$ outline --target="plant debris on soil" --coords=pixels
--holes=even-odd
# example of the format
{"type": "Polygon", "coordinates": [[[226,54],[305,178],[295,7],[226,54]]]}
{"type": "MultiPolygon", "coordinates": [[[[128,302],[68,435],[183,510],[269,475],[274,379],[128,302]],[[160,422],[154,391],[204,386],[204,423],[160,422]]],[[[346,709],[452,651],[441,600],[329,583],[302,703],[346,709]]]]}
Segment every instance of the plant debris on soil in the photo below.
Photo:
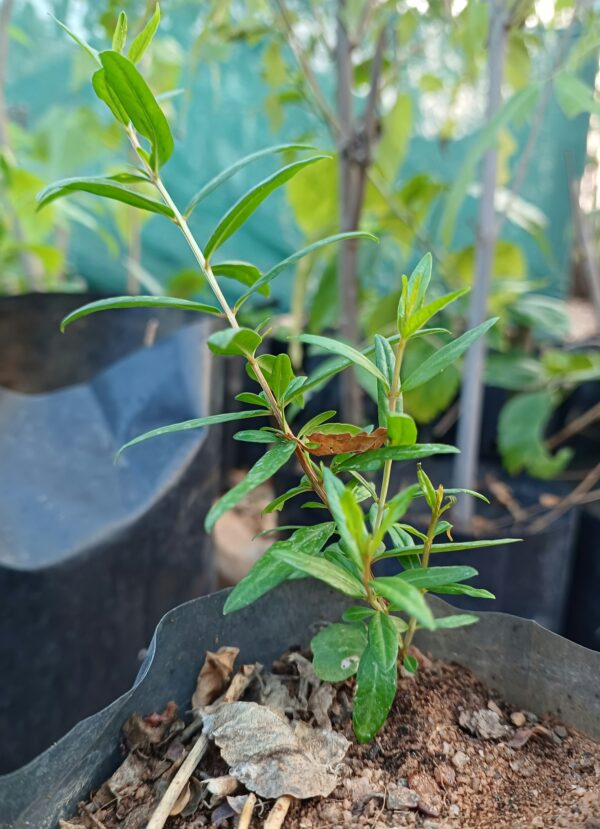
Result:
{"type": "Polygon", "coordinates": [[[549,716],[539,719],[531,712],[512,709],[463,666],[428,659],[413,648],[420,670],[413,676],[400,669],[398,693],[386,725],[372,743],[358,746],[351,729],[352,680],[332,686],[317,679],[306,653],[289,652],[274,663],[270,672],[259,665],[244,666],[231,678],[237,649],[224,648],[208,656],[199,676],[191,714],[182,721],[173,702],[161,713],[131,716],[123,728],[124,762],[87,802],[79,803],[78,815],[60,823],[61,829],[145,829],[152,817],[152,829],[197,829],[201,827],[313,829],[344,827],[451,829],[600,829],[600,745],[549,716]],[[186,757],[200,747],[200,759],[164,817],[166,822],[156,820],[181,776],[186,757]]]}

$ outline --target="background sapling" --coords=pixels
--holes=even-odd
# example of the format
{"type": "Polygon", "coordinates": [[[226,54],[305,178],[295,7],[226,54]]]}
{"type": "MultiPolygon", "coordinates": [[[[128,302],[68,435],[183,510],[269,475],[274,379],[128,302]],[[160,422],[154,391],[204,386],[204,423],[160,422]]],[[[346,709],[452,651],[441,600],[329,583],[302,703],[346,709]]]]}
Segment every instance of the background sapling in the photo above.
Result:
{"type": "Polygon", "coordinates": [[[415,483],[399,492],[391,492],[392,463],[457,451],[448,445],[418,443],[415,421],[403,411],[403,394],[435,379],[495,323],[493,318],[445,344],[409,372],[403,372],[403,359],[412,342],[427,334],[449,335],[446,330],[427,327],[433,317],[465,292],[457,291],[427,302],[432,257],[426,254],[410,277],[402,276],[395,335],[375,336],[374,343],[362,351],[341,341],[303,333],[298,339],[340,358],[326,370],[330,376],[356,365],[376,379],[378,394],[378,425],[336,423],[334,411],[324,411],[293,432],[287,418],[288,407],[302,408],[304,395],[323,380],[322,370],[311,377],[295,375],[289,356],[263,353],[264,328],[247,328],[238,322],[239,311],[254,294],[265,291],[278,273],[323,246],[349,239],[374,239],[368,233],[342,233],[317,241],[264,272],[249,262],[216,259],[219,250],[270,194],[313,164],[327,163],[327,155],[315,154],[292,160],[250,189],[225,213],[202,247],[187,224],[191,214],[214,189],[260,156],[304,154],[312,149],[301,144],[271,147],[244,158],[203,186],[182,211],[171,196],[160,172],[175,149],[171,128],[160,106],[135,64],[151,43],[160,17],[158,5],[152,18],[124,55],[127,44],[125,14],[120,15],[111,49],[99,52],[72,35],[97,64],[91,84],[125,132],[140,164],[112,176],[61,180],[39,193],[39,207],[70,194],[83,192],[118,201],[171,220],[180,229],[214,298],[211,303],[156,296],[118,297],[87,304],[64,319],[63,328],[87,314],[124,307],[177,307],[222,318],[226,326],[209,336],[208,346],[217,356],[241,356],[258,389],[240,394],[237,399],[251,407],[241,412],[223,413],[162,427],[131,440],[123,449],[155,436],[236,420],[269,418],[265,427],[237,432],[236,439],[269,446],[244,479],[212,506],[204,524],[210,532],[218,518],[295,456],[304,472],[298,485],[273,501],[267,509],[280,509],[287,500],[309,490],[316,494],[314,506],[330,511],[330,520],[307,527],[292,528],[288,539],[276,541],[231,593],[224,608],[227,613],[250,604],[286,579],[313,576],[361,603],[348,608],[342,621],[321,631],[313,640],[315,668],[323,680],[342,680],[356,674],[353,721],[358,740],[369,741],[385,722],[396,692],[398,657],[410,672],[418,667],[409,647],[418,627],[438,630],[474,623],[477,617],[463,613],[435,619],[425,599],[426,593],[491,597],[489,592],[466,584],[478,571],[466,566],[432,566],[432,554],[508,543],[509,539],[454,544],[446,515],[460,493],[477,497],[477,493],[435,486],[419,464],[415,483]],[[424,532],[406,522],[404,517],[414,501],[425,503],[430,517],[424,532]],[[398,560],[398,575],[376,576],[376,562],[391,558],[398,560]],[[220,279],[232,280],[245,288],[232,304],[227,301],[220,279]],[[372,473],[382,471],[378,485],[372,473]]]}

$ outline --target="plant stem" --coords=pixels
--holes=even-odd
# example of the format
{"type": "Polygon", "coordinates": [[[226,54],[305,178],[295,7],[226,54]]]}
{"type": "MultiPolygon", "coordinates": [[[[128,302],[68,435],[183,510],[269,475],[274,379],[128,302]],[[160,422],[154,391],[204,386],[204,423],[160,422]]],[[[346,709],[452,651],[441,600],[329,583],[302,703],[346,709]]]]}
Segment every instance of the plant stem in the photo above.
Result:
{"type": "MultiPolygon", "coordinates": [[[[199,266],[201,272],[211,288],[231,328],[236,329],[240,327],[235,315],[223,293],[210,265],[194,237],[186,220],[181,213],[157,172],[144,162],[148,175],[164,202],[173,211],[173,220],[182,233],[199,266]]],[[[327,505],[327,497],[321,482],[313,467],[307,452],[302,449],[298,440],[286,422],[283,412],[274,396],[255,355],[249,355],[247,359],[268,401],[272,414],[281,430],[288,439],[296,442],[295,454],[316,495],[327,505]]],[[[126,131],[137,156],[140,145],[134,129],[130,124],[126,131]]]]}
{"type": "MultiPolygon", "coordinates": [[[[402,337],[398,342],[396,348],[393,377],[389,395],[389,407],[391,412],[396,412],[398,405],[401,413],[403,409],[403,403],[400,380],[401,367],[406,346],[406,341],[402,337]]],[[[381,489],[379,498],[376,518],[374,526],[374,536],[379,532],[388,495],[393,461],[389,460],[384,463],[381,489]]]]}
{"type": "MultiPolygon", "coordinates": [[[[435,531],[440,517],[440,513],[443,497],[443,488],[439,487],[437,492],[436,502],[432,510],[431,517],[426,536],[421,562],[421,568],[427,569],[429,562],[431,552],[431,548],[435,537],[435,531]]],[[[400,659],[403,661],[412,642],[416,628],[416,618],[412,617],[409,621],[408,629],[404,637],[400,659]]]]}

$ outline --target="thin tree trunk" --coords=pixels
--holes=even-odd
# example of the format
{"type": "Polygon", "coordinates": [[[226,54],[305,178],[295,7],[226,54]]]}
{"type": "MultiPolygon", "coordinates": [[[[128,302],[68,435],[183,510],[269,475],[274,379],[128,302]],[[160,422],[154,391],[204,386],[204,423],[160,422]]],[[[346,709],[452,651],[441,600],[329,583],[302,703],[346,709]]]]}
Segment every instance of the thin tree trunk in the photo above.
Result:
{"type": "Polygon", "coordinates": [[[4,151],[9,148],[8,131],[8,120],[6,110],[5,89],[8,58],[9,40],[9,30],[14,2],[14,0],[5,0],[0,7],[0,149],[4,151]]]}
{"type": "MultiPolygon", "coordinates": [[[[457,442],[460,453],[456,458],[454,471],[455,487],[470,489],[474,487],[478,468],[483,400],[483,379],[486,351],[485,339],[481,338],[470,349],[464,363],[457,442]]],[[[469,312],[469,328],[475,327],[484,321],[487,311],[492,271],[497,238],[497,226],[495,208],[495,195],[497,182],[498,156],[497,148],[494,144],[485,154],[482,163],[482,189],[479,207],[475,269],[475,278],[469,312]]],[[[506,53],[508,14],[504,0],[490,0],[490,17],[488,51],[488,97],[486,115],[488,121],[494,117],[502,104],[502,86],[506,53]]],[[[466,525],[473,516],[473,500],[468,498],[461,498],[453,513],[458,524],[466,525]]]]}
{"type": "MultiPolygon", "coordinates": [[[[351,50],[346,23],[346,0],[338,0],[336,56],[337,91],[337,112],[341,131],[338,143],[339,169],[339,204],[341,233],[358,229],[355,223],[355,202],[359,171],[354,160],[353,147],[356,131],[352,95],[352,65],[351,50]]],[[[340,294],[340,331],[342,339],[355,345],[359,338],[358,315],[358,291],[357,244],[354,239],[340,244],[338,264],[338,283],[340,294]]],[[[342,413],[344,418],[353,423],[361,424],[363,419],[362,394],[354,372],[350,370],[341,374],[342,413]]]]}

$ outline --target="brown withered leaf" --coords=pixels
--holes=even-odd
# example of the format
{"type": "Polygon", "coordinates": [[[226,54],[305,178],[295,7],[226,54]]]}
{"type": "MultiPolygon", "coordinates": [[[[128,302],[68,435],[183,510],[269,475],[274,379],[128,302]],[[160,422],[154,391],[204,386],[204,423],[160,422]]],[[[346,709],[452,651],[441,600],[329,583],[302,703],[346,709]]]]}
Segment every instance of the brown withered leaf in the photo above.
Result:
{"type": "Polygon", "coordinates": [[[317,444],[317,446],[309,447],[307,451],[316,456],[330,456],[349,452],[356,453],[362,453],[382,447],[387,439],[387,428],[380,427],[371,432],[360,432],[356,434],[347,433],[327,434],[320,432],[313,433],[306,438],[309,444],[317,444]]]}
{"type": "Polygon", "coordinates": [[[546,727],[539,725],[534,725],[536,726],[525,728],[521,728],[517,730],[512,738],[508,741],[507,745],[512,748],[517,749],[523,747],[533,737],[538,737],[552,741],[552,734],[546,727]]]}
{"type": "Polygon", "coordinates": [[[234,647],[221,647],[218,651],[214,652],[207,651],[204,663],[198,676],[196,689],[192,697],[192,708],[197,709],[209,705],[216,700],[226,687],[230,680],[235,660],[239,653],[239,649],[234,647]]]}

